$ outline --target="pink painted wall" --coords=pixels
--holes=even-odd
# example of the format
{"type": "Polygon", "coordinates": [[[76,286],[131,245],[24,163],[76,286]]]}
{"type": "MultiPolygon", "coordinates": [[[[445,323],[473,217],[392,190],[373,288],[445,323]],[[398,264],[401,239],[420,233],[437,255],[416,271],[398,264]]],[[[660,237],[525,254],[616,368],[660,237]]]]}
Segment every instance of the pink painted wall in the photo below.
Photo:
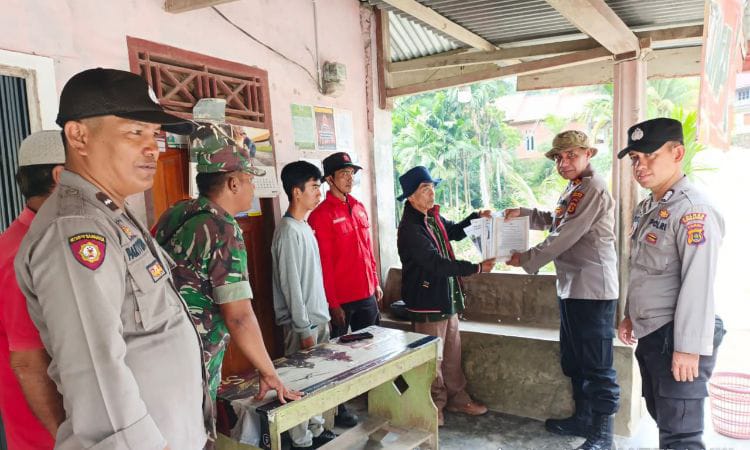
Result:
{"type": "MultiPolygon", "coordinates": [[[[319,94],[314,83],[303,70],[244,35],[209,8],[178,14],[169,14],[162,9],[163,0],[3,0],[3,12],[0,16],[0,49],[46,56],[54,60],[58,92],[72,75],[84,69],[98,66],[129,70],[126,35],[265,69],[269,77],[277,168],[302,156],[294,149],[290,110],[290,102],[347,109],[353,112],[355,146],[362,166],[361,200],[370,208],[372,185],[367,126],[365,44],[360,27],[360,2],[356,0],[317,0],[318,38],[320,63],[331,60],[343,63],[348,71],[344,92],[336,98],[319,94]]],[[[225,15],[255,37],[315,74],[313,0],[240,0],[216,7],[225,15]]],[[[282,212],[286,207],[286,199],[284,195],[280,199],[282,212]]]]}

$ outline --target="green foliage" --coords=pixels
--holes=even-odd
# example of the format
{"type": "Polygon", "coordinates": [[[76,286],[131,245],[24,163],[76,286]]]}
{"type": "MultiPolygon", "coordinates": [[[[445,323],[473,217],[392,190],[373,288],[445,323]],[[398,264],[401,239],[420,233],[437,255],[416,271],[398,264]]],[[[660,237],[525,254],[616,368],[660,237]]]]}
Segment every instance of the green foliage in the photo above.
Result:
{"type": "MultiPolygon", "coordinates": [[[[400,194],[399,176],[416,165],[426,165],[434,176],[444,180],[435,193],[445,216],[458,221],[472,211],[485,206],[497,211],[516,206],[547,207],[552,206],[567,182],[557,174],[553,162],[545,158],[519,159],[515,151],[522,140],[521,133],[505,121],[504,112],[497,106],[504,96],[515,92],[514,84],[506,80],[496,80],[470,85],[472,96],[469,103],[459,103],[456,88],[397,99],[392,115],[393,127],[395,193],[400,194]]],[[[685,171],[691,178],[698,172],[711,169],[696,164],[693,158],[705,148],[695,141],[698,79],[683,79],[649,80],[647,91],[648,118],[659,116],[673,117],[683,123],[686,144],[685,171]]],[[[576,117],[566,117],[550,114],[540,123],[552,135],[562,131],[570,122],[579,122],[602,151],[591,162],[595,170],[608,178],[612,165],[613,85],[606,85],[570,88],[573,93],[595,94],[585,107],[583,113],[576,117]]],[[[456,250],[459,257],[476,260],[477,256],[469,242],[457,244],[456,250]]],[[[546,150],[552,142],[537,142],[537,148],[546,150]]],[[[401,215],[403,204],[396,204],[397,216],[401,215]]],[[[550,265],[543,270],[553,270],[550,265]]]]}
{"type": "Polygon", "coordinates": [[[698,126],[698,116],[697,111],[687,111],[679,106],[673,106],[668,116],[681,122],[682,123],[685,154],[682,163],[683,172],[692,180],[698,177],[699,172],[715,171],[717,169],[696,163],[693,159],[701,152],[706,150],[706,146],[697,140],[698,126]]]}

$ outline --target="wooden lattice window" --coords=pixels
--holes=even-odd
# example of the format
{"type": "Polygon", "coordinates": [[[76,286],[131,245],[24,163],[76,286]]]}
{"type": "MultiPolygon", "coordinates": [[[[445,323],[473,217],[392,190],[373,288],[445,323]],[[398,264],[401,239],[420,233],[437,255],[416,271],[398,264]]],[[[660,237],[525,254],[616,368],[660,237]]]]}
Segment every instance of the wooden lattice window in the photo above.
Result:
{"type": "Polygon", "coordinates": [[[264,70],[139,39],[128,37],[128,43],[131,71],[142,75],[152,87],[161,104],[167,109],[183,117],[190,117],[193,106],[200,98],[224,98],[227,102],[226,111],[227,119],[234,123],[261,128],[270,129],[270,107],[268,95],[268,82],[267,74],[264,70]]]}

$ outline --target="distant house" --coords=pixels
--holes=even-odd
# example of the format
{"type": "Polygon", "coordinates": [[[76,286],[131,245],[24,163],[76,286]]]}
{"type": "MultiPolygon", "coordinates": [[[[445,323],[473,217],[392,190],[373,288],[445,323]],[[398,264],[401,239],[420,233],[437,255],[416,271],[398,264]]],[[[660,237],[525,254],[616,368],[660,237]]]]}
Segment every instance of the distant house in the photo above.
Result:
{"type": "MultiPolygon", "coordinates": [[[[556,89],[556,90],[520,92],[497,99],[497,105],[505,114],[506,123],[518,130],[522,138],[515,150],[518,159],[530,159],[541,158],[548,149],[556,132],[566,129],[576,129],[588,132],[589,124],[582,123],[579,118],[584,115],[588,102],[601,98],[601,94],[591,93],[576,93],[574,89],[556,89]],[[550,129],[544,120],[551,115],[565,120],[564,125],[561,130],[550,129]]],[[[595,144],[602,143],[604,139],[600,138],[595,144]]]]}
{"type": "Polygon", "coordinates": [[[737,74],[735,90],[734,109],[734,125],[732,141],[732,145],[746,148],[750,148],[750,72],[742,72],[737,74]]]}

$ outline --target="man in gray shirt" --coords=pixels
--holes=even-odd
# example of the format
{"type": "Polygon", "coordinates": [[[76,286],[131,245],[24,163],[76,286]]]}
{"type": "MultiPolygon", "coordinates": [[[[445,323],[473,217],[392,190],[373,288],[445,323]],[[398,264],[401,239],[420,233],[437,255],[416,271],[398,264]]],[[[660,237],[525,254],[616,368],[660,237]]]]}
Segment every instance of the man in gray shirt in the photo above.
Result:
{"type": "Polygon", "coordinates": [[[91,69],[73,76],[62,90],[57,123],[62,126],[67,160],[56,189],[39,210],[14,261],[19,286],[26,296],[30,315],[52,360],[48,372],[62,396],[66,417],[57,432],[56,449],[106,448],[111,449],[202,449],[206,441],[206,424],[211,424],[211,403],[206,394],[199,338],[189,314],[172,281],[168,258],[125,204],[125,197],[147,191],[153,183],[159,151],[155,138],[162,124],[182,122],[179,118],[165,113],[145,80],[132,73],[109,69],[91,69]]]}
{"type": "MultiPolygon", "coordinates": [[[[321,198],[320,187],[321,174],[319,169],[311,163],[299,161],[285,165],[281,173],[282,184],[290,205],[275,231],[272,242],[272,272],[274,307],[277,325],[283,326],[285,350],[286,355],[310,348],[317,344],[327,342],[330,336],[328,324],[330,318],[323,283],[322,270],[317,242],[312,230],[304,219],[319,203],[321,198]]],[[[317,448],[332,440],[336,436],[331,432],[323,429],[323,416],[315,416],[289,430],[293,448],[317,448]]]]}
{"type": "Polygon", "coordinates": [[[706,196],[685,177],[682,168],[685,151],[681,122],[668,118],[656,118],[635,125],[628,130],[628,146],[618,153],[618,158],[629,156],[635,179],[642,187],[651,190],[651,195],[639,203],[634,216],[631,237],[630,278],[624,319],[619,326],[619,339],[630,346],[637,342],[636,354],[642,377],[642,389],[649,413],[655,420],[659,429],[659,448],[680,449],[702,449],[704,400],[707,395],[707,385],[716,361],[717,349],[725,333],[721,320],[714,312],[714,284],[719,250],[724,233],[724,220],[706,196]]]}
{"type": "Polygon", "coordinates": [[[553,433],[586,437],[586,441],[579,450],[610,449],[613,439],[613,417],[619,407],[619,389],[613,364],[614,323],[618,296],[614,225],[614,201],[607,189],[606,181],[593,171],[589,161],[598,151],[590,146],[586,134],[580,131],[568,130],[557,135],[553,141],[553,148],[544,155],[554,160],[559,174],[569,181],[553,212],[522,208],[505,210],[505,217],[530,216],[531,227],[535,229],[549,229],[549,235],[543,242],[523,253],[513,254],[508,264],[521,267],[528,273],[535,273],[545,264],[554,261],[557,274],[557,292],[560,311],[560,342],[561,366],[564,374],[571,379],[576,410],[573,416],[563,419],[547,419],[544,428],[553,433]]]}

